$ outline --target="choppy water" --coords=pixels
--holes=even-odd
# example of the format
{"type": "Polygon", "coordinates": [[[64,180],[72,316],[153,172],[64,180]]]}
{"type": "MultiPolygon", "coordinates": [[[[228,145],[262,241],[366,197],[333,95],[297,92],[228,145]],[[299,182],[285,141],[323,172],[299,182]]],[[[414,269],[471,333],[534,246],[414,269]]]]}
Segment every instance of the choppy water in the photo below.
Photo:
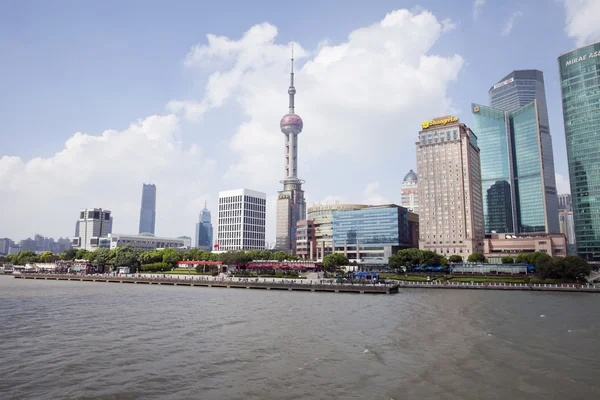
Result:
{"type": "Polygon", "coordinates": [[[0,275],[0,399],[397,399],[588,399],[600,397],[600,296],[593,294],[408,289],[396,295],[370,295],[265,291],[234,289],[132,285],[104,283],[18,280],[0,275]]]}

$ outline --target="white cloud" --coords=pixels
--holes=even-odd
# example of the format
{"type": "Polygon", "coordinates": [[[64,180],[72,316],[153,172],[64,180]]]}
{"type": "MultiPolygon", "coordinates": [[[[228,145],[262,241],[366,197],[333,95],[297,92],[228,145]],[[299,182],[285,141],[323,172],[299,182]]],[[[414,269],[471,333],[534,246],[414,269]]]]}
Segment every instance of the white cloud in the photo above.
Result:
{"type": "MultiPolygon", "coordinates": [[[[267,241],[273,241],[275,223],[274,202],[284,174],[283,159],[284,136],[279,129],[279,120],[287,111],[289,72],[290,43],[277,43],[277,27],[265,23],[251,27],[239,40],[213,35],[191,49],[184,62],[186,68],[201,71],[209,77],[197,98],[174,99],[166,105],[169,111],[187,120],[205,119],[202,124],[180,123],[175,115],[149,117],[120,132],[108,131],[96,136],[77,133],[66,144],[64,150],[49,158],[26,161],[13,157],[0,158],[0,196],[4,204],[0,211],[0,226],[9,226],[15,239],[32,235],[35,231],[54,236],[72,234],[78,210],[84,207],[103,207],[113,210],[116,232],[137,232],[142,182],[152,181],[157,184],[157,234],[171,236],[191,233],[205,198],[214,215],[217,191],[241,187],[267,192],[269,203],[267,241]],[[209,128],[204,125],[208,119],[216,119],[209,128]],[[244,121],[232,130],[232,121],[244,121]]],[[[316,49],[306,50],[298,42],[294,46],[296,61],[296,109],[306,126],[299,137],[299,176],[307,181],[304,187],[308,199],[341,199],[345,202],[399,203],[401,179],[408,170],[415,167],[415,138],[423,120],[447,114],[454,108],[447,92],[464,65],[461,56],[432,54],[431,49],[442,35],[454,26],[451,20],[440,21],[431,12],[399,10],[388,13],[380,22],[354,30],[342,43],[332,43],[323,38],[316,49]]]]}
{"type": "Polygon", "coordinates": [[[581,46],[595,42],[600,40],[600,24],[598,23],[600,16],[600,0],[563,0],[566,13],[566,25],[565,29],[569,37],[575,38],[577,46],[581,46]]]}
{"type": "Polygon", "coordinates": [[[390,202],[389,200],[380,194],[380,186],[381,186],[379,182],[370,182],[365,188],[363,192],[364,199],[363,202],[365,204],[372,205],[385,204],[389,204],[390,202]]]}
{"type": "Polygon", "coordinates": [[[176,236],[193,233],[193,225],[181,223],[190,220],[195,221],[204,199],[213,202],[213,198],[207,196],[208,182],[195,171],[202,171],[209,177],[215,166],[214,160],[204,157],[201,149],[194,145],[184,148],[179,139],[179,121],[176,115],[152,116],[132,124],[123,131],[108,130],[97,136],[77,133],[68,139],[63,150],[48,158],[37,158],[26,162],[17,157],[0,157],[0,195],[3,205],[0,209],[0,226],[11,228],[12,239],[16,240],[31,236],[36,232],[48,235],[72,236],[80,208],[94,207],[110,209],[114,217],[114,230],[118,233],[137,233],[142,183],[151,181],[157,184],[157,205],[160,210],[157,220],[157,234],[176,236]]]}
{"type": "Polygon", "coordinates": [[[556,184],[558,194],[563,194],[570,193],[570,184],[569,179],[564,177],[560,174],[557,173],[555,174],[556,184]]]}
{"type": "Polygon", "coordinates": [[[486,2],[486,0],[475,0],[472,7],[473,11],[473,17],[474,21],[478,21],[476,20],[478,19],[482,9],[486,2]]]}
{"type": "Polygon", "coordinates": [[[442,27],[442,31],[443,33],[451,31],[457,28],[457,24],[453,22],[450,18],[445,18],[445,19],[441,21],[442,27]]]}
{"type": "Polygon", "coordinates": [[[510,16],[505,25],[503,29],[502,34],[504,36],[509,36],[512,31],[514,25],[517,19],[523,16],[522,12],[520,11],[516,11],[510,16]]]}
{"type": "MultiPolygon", "coordinates": [[[[339,175],[346,175],[359,168],[363,170],[357,177],[381,167],[375,162],[365,165],[366,159],[390,157],[400,170],[414,168],[414,137],[423,119],[446,113],[453,106],[446,94],[448,86],[456,80],[464,61],[459,55],[447,57],[427,54],[445,29],[449,30],[454,24],[448,19],[441,23],[431,12],[412,13],[406,9],[388,13],[379,23],[352,31],[345,42],[334,44],[322,41],[314,53],[310,53],[299,44],[295,43],[296,71],[296,111],[305,121],[305,129],[299,137],[299,175],[307,180],[306,191],[317,191],[316,198],[324,198],[329,175],[341,184],[339,175]],[[395,159],[402,145],[408,156],[399,161],[395,159]]],[[[245,115],[245,120],[237,130],[229,146],[239,159],[227,171],[226,182],[242,182],[250,188],[275,182],[267,190],[276,190],[283,175],[283,138],[277,123],[287,109],[287,92],[290,50],[291,44],[276,44],[277,29],[268,23],[252,27],[240,40],[210,36],[207,44],[195,45],[186,58],[186,66],[206,69],[209,64],[229,67],[213,71],[198,103],[227,106],[229,102],[239,106],[245,115]]]]}

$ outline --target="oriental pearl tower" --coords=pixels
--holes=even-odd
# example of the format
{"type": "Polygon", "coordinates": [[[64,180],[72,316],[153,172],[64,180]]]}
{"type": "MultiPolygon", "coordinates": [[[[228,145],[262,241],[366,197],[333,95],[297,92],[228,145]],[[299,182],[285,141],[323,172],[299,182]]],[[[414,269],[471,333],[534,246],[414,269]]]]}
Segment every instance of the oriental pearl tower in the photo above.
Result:
{"type": "Polygon", "coordinates": [[[294,68],[293,47],[292,49],[290,81],[290,86],[288,90],[289,100],[289,109],[287,114],[283,116],[280,122],[280,128],[285,137],[285,179],[279,182],[283,184],[283,190],[278,192],[276,227],[276,249],[291,252],[295,252],[296,244],[296,223],[306,218],[306,205],[302,188],[303,181],[297,177],[297,152],[298,136],[301,132],[303,128],[303,122],[300,116],[295,113],[294,99],[296,92],[294,85],[294,68]]]}

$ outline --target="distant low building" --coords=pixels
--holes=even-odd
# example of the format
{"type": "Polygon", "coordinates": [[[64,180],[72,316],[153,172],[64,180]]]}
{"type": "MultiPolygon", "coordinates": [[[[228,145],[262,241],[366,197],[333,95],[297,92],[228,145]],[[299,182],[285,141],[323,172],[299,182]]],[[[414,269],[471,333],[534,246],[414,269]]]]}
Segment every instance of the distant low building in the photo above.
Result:
{"type": "Polygon", "coordinates": [[[176,238],[157,237],[151,234],[137,234],[139,235],[115,234],[111,233],[101,241],[101,247],[112,249],[128,245],[145,250],[152,250],[168,248],[178,248],[186,246],[186,239],[176,238]]]}
{"type": "Polygon", "coordinates": [[[509,256],[516,257],[520,254],[539,252],[548,254],[550,256],[567,256],[567,246],[565,236],[561,234],[514,235],[504,234],[487,234],[484,240],[484,254],[490,263],[502,263],[502,257],[509,256]]]}

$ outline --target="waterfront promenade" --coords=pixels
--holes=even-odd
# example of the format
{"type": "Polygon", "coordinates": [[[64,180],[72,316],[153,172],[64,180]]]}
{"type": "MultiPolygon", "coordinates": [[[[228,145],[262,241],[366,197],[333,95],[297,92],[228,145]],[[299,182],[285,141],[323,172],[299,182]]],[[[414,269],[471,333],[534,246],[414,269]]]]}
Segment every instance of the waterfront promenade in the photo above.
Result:
{"type": "Polygon", "coordinates": [[[529,284],[523,283],[483,282],[445,282],[433,281],[429,282],[409,281],[394,281],[402,288],[417,288],[440,289],[461,289],[484,290],[509,290],[532,291],[574,292],[593,293],[600,293],[600,286],[596,286],[592,284],[576,284],[572,283],[556,284],[529,284]]]}
{"type": "Polygon", "coordinates": [[[346,293],[375,294],[391,294],[398,293],[400,288],[488,290],[548,291],[555,292],[600,293],[600,286],[591,284],[541,284],[481,282],[447,282],[391,281],[387,283],[372,284],[368,283],[338,283],[329,279],[300,279],[218,277],[198,275],[129,274],[131,275],[107,274],[84,275],[78,274],[51,274],[25,273],[13,275],[18,279],[60,280],[111,283],[147,284],[179,286],[194,286],[222,288],[277,290],[346,293]]]}
{"type": "Polygon", "coordinates": [[[393,283],[383,284],[360,284],[336,283],[332,281],[322,280],[263,278],[240,278],[187,275],[140,274],[124,275],[101,274],[89,275],[65,274],[29,274],[25,273],[13,275],[17,279],[58,280],[92,282],[160,285],[213,287],[218,288],[253,289],[319,292],[372,294],[389,294],[398,293],[398,285],[393,283]]]}

